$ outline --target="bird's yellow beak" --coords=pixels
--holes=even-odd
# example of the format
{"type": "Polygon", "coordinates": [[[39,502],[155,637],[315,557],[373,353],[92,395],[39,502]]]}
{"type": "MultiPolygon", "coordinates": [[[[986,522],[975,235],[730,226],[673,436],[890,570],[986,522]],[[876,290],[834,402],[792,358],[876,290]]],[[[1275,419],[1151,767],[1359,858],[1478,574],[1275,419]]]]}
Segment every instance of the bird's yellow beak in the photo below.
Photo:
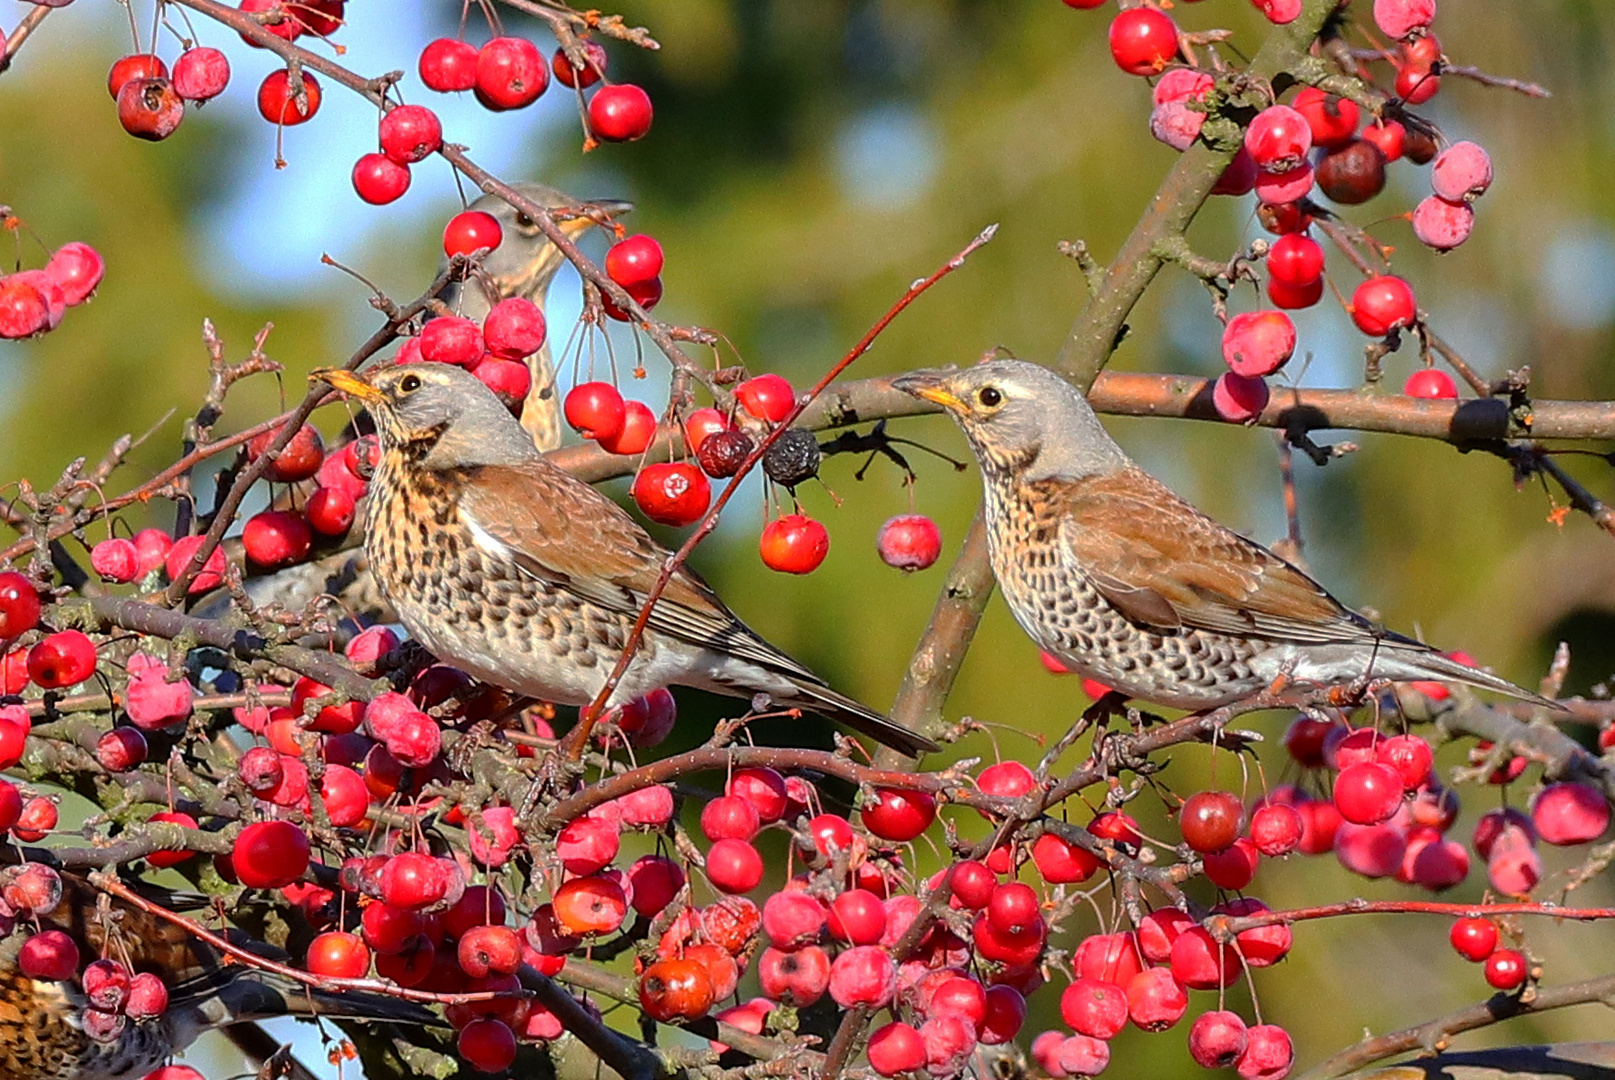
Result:
{"type": "Polygon", "coordinates": [[[310,381],[322,381],[336,389],[367,404],[381,400],[383,396],[379,390],[363,378],[345,369],[333,368],[323,368],[312,371],[309,376],[310,381]]]}
{"type": "Polygon", "coordinates": [[[916,397],[933,402],[951,411],[963,410],[964,404],[962,400],[946,388],[946,381],[942,377],[921,373],[916,373],[902,376],[892,381],[892,385],[897,389],[916,397]]]}

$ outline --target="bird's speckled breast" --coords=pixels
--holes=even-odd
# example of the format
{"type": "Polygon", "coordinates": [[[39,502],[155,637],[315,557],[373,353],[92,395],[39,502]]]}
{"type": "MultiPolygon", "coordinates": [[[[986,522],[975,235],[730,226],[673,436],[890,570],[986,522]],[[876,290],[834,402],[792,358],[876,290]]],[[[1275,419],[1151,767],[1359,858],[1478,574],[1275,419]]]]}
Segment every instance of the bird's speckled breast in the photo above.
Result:
{"type": "Polygon", "coordinates": [[[593,700],[611,668],[601,660],[621,651],[633,618],[592,605],[522,571],[513,560],[481,545],[458,515],[459,494],[474,470],[440,472],[417,466],[405,449],[388,448],[372,481],[372,496],[367,514],[365,546],[375,578],[409,631],[437,657],[484,681],[545,700],[577,705],[593,700]]]}
{"type": "Polygon", "coordinates": [[[1061,542],[1059,517],[1032,486],[1012,475],[984,473],[990,559],[1000,586],[1015,618],[1036,643],[1078,672],[1137,698],[1172,707],[1195,709],[1220,706],[1262,688],[1267,681],[1252,671],[1249,660],[1266,647],[1264,643],[1194,630],[1163,633],[1133,624],[1106,600],[1061,542]]]}

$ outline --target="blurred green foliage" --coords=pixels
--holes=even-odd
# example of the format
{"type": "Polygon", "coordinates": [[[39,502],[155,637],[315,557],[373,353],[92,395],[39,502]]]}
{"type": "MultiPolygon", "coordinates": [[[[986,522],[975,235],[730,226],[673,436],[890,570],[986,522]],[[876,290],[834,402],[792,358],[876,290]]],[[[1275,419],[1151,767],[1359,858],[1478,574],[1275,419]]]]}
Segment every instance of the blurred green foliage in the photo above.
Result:
{"type": "MultiPolygon", "coordinates": [[[[658,236],[669,254],[664,317],[717,329],[749,366],[812,381],[916,278],[930,272],[987,223],[1002,223],[997,239],[890,328],[853,375],[968,362],[996,345],[1035,361],[1051,357],[1084,298],[1081,276],[1054,243],[1082,237],[1103,262],[1148,203],[1174,153],[1148,137],[1148,88],[1114,68],[1105,49],[1106,17],[1041,0],[992,5],[922,0],[796,4],[759,0],[632,1],[622,11],[663,42],[659,53],[611,46],[612,74],[644,83],[658,110],[650,138],[579,159],[574,126],[523,148],[534,175],[585,195],[629,195],[640,204],[631,226],[658,236]]],[[[206,216],[261,159],[244,157],[242,121],[203,111],[170,143],[153,147],[124,136],[102,86],[117,45],[74,30],[82,5],[56,14],[39,33],[58,36],[47,71],[30,68],[35,42],[0,81],[0,198],[24,219],[22,263],[71,238],[95,243],[110,265],[101,295],[38,342],[0,345],[0,475],[47,485],[68,461],[165,420],[117,479],[117,491],[170,462],[205,383],[201,320],[211,319],[238,358],[266,322],[293,398],[307,369],[348,352],[375,324],[354,288],[257,300],[202,267],[206,216]]],[[[1388,192],[1346,216],[1375,229],[1438,327],[1490,377],[1529,364],[1541,396],[1615,398],[1610,348],[1615,315],[1615,223],[1606,180],[1615,161],[1615,8],[1595,0],[1445,4],[1436,29],[1456,61],[1546,84],[1555,96],[1542,101],[1452,78],[1428,111],[1452,138],[1476,138],[1492,152],[1499,180],[1479,205],[1474,239],[1447,257],[1424,252],[1400,217],[1428,190],[1419,169],[1397,164],[1388,192]]],[[[1298,462],[1306,559],[1350,604],[1371,605],[1393,626],[1469,652],[1523,683],[1537,678],[1560,631],[1573,634],[1580,690],[1615,674],[1615,566],[1607,537],[1578,515],[1556,527],[1539,483],[1516,491],[1502,462],[1411,439],[1342,435],[1362,448],[1322,469],[1298,462]]],[[[977,503],[977,478],[916,452],[917,486],[879,462],[860,483],[849,459],[834,459],[802,504],[831,525],[833,549],[820,572],[800,580],[766,572],[754,554],[760,504],[747,501],[698,563],[745,619],[848,691],[878,705],[890,702],[945,571],[902,576],[874,558],[873,535],[886,516],[916,508],[939,520],[951,554],[977,503]]],[[[1265,1017],[1295,1029],[1303,1065],[1357,1039],[1485,996],[1479,972],[1449,954],[1443,921],[1409,917],[1303,926],[1291,961],[1258,977],[1265,1017]]],[[[1269,542],[1284,534],[1273,436],[1232,427],[1133,419],[1110,426],[1143,463],[1219,519],[1269,542]]],[[[958,746],[958,755],[1031,757],[1085,705],[1074,681],[1051,676],[996,600],[977,638],[948,712],[990,725],[958,746]]],[[[1205,292],[1169,269],[1141,305],[1114,363],[1121,369],[1217,373],[1217,330],[1205,292]]],[[[1335,304],[1301,320],[1303,352],[1289,373],[1302,385],[1357,385],[1362,345],[1335,304]]],[[[1273,906],[1412,891],[1353,879],[1326,858],[1269,866],[1258,884],[1273,906]]],[[[394,283],[424,283],[435,255],[435,218],[387,218],[360,270],[394,283]]],[[[1594,973],[1608,959],[1607,927],[1532,924],[1531,940],[1555,983],[1594,973]]],[[[1221,200],[1204,212],[1191,237],[1197,252],[1223,259],[1258,233],[1247,201],[1221,200]]],[[[1187,1064],[1182,1034],[1122,1037],[1116,1053],[1131,1075],[1179,1074],[1187,1064]]],[[[1232,758],[1186,747],[1159,782],[1180,792],[1208,782],[1255,787],[1232,758]]],[[[1263,24],[1248,4],[1221,0],[1176,8],[1185,27],[1231,26],[1240,52],[1254,53],[1263,24]]],[[[1583,1010],[1481,1033],[1476,1043],[1597,1037],[1603,1023],[1583,1010]]],[[[278,404],[279,389],[263,379],[234,395],[223,431],[261,421],[278,404]]],[[[963,443],[942,419],[902,424],[901,433],[958,456],[963,443]]],[[[1609,492],[1609,465],[1593,457],[1565,463],[1598,493],[1609,492]]],[[[382,5],[353,3],[347,35],[363,36],[382,5]]],[[[418,47],[444,25],[406,4],[418,47]]],[[[1389,360],[1386,389],[1395,389],[1417,361],[1407,350],[1389,360]]],[[[1158,836],[1175,839],[1174,827],[1148,806],[1140,812],[1158,836]]],[[[1053,996],[1038,1002],[1031,1024],[1054,1023],[1053,996]]],[[[1466,823],[1485,806],[1487,792],[1467,792],[1466,823]]],[[[1283,767],[1271,745],[1262,755],[1272,784],[1283,767]]],[[[354,129],[351,156],[370,148],[371,132],[354,129]]],[[[1336,280],[1349,293],[1351,268],[1332,259],[1336,280]]],[[[1480,869],[1455,895],[1480,896],[1480,869]]],[[[1609,902],[1603,881],[1576,898],[1609,902]]],[[[1285,719],[1255,721],[1271,740],[1285,719]]],[[[170,508],[143,511],[166,525],[170,508]]]]}

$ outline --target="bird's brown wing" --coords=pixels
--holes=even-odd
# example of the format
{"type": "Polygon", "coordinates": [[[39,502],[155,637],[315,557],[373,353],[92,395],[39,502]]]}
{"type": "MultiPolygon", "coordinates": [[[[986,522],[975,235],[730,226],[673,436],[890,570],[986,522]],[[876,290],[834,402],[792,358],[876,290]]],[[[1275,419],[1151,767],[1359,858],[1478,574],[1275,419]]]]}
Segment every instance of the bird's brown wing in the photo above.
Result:
{"type": "Polygon", "coordinates": [[[1334,599],[1317,582],[1270,551],[1209,519],[1146,473],[1135,468],[1116,475],[1034,482],[1032,495],[1043,527],[1057,530],[1063,553],[1087,576],[1110,603],[1135,623],[1160,630],[1190,629],[1308,643],[1376,641],[1385,634],[1334,599]]]}
{"type": "MultiPolygon", "coordinates": [[[[597,490],[543,461],[513,466],[484,466],[467,472],[459,501],[460,515],[503,547],[525,572],[601,607],[636,617],[670,555],[625,512],[597,490]]],[[[823,680],[749,630],[694,571],[681,566],[673,575],[648,621],[652,630],[724,652],[816,685],[823,680]]]]}

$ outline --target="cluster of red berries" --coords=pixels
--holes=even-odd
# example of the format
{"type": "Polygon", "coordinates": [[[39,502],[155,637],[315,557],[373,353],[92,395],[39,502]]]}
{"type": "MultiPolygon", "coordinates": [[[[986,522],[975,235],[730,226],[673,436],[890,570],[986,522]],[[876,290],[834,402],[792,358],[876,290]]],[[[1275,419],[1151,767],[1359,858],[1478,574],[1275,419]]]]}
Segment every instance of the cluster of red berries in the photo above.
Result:
{"type": "MultiPolygon", "coordinates": [[[[1296,330],[1285,309],[1308,308],[1323,298],[1325,261],[1322,247],[1308,235],[1314,209],[1307,200],[1315,188],[1336,204],[1357,205],[1379,194],[1385,185],[1387,164],[1405,158],[1419,165],[1432,162],[1432,191],[1408,217],[1419,240],[1438,251],[1452,250],[1468,238],[1474,217],[1470,203],[1489,187],[1493,173],[1486,152],[1472,142],[1457,143],[1440,153],[1428,128],[1387,117],[1365,117],[1357,102],[1303,86],[1289,104],[1276,103],[1263,110],[1248,124],[1241,149],[1216,185],[1215,194],[1242,195],[1255,191],[1263,224],[1278,236],[1266,256],[1268,298],[1275,308],[1233,316],[1223,332],[1223,353],[1229,369],[1213,386],[1213,402],[1220,416],[1237,423],[1258,418],[1270,399],[1266,380],[1294,355],[1296,330]]],[[[1119,12],[1110,28],[1110,46],[1117,65],[1130,74],[1155,77],[1151,131],[1158,140],[1183,151],[1197,140],[1219,88],[1215,74],[1181,65],[1177,26],[1166,13],[1147,6],[1119,12]]],[[[1373,13],[1380,30],[1399,41],[1394,91],[1403,104],[1422,104],[1439,90],[1440,43],[1428,30],[1434,15],[1434,0],[1376,0],[1373,13]]],[[[1381,339],[1416,323],[1419,311],[1412,288],[1400,277],[1386,274],[1371,277],[1355,289],[1346,310],[1365,335],[1381,339]]],[[[1423,368],[1408,379],[1403,392],[1421,398],[1456,398],[1456,386],[1445,372],[1423,368]]],[[[1255,0],[1256,6],[1275,23],[1291,22],[1300,13],[1300,0],[1255,0]]],[[[1103,0],[1066,0],[1072,7],[1097,8],[1103,0]]]]}
{"type": "Polygon", "coordinates": [[[543,348],[548,332],[543,312],[532,302],[522,297],[513,297],[496,303],[480,323],[462,316],[442,315],[425,322],[419,335],[406,341],[397,356],[397,363],[433,362],[450,364],[467,369],[514,412],[518,412],[531,387],[531,371],[525,360],[543,348]]]}
{"type": "Polygon", "coordinates": [[[0,277],[0,339],[22,339],[56,329],[68,308],[80,305],[91,297],[104,276],[105,264],[100,254],[90,245],[80,242],[71,242],[57,249],[43,268],[19,271],[0,277]]]}
{"type": "MultiPolygon", "coordinates": [[[[129,1022],[154,1021],[168,1008],[169,990],[160,977],[150,972],[134,972],[119,960],[103,957],[81,966],[80,950],[71,935],[59,929],[46,929],[34,934],[22,943],[17,956],[18,970],[27,977],[44,981],[78,980],[86,1004],[80,1013],[80,1027],[91,1040],[108,1043],[118,1041],[129,1022]]],[[[64,886],[56,870],[39,863],[23,863],[0,870],[0,906],[9,918],[46,919],[63,903],[64,886]]]]}
{"type": "MultiPolygon", "coordinates": [[[[557,82],[581,92],[604,79],[607,57],[603,47],[593,40],[583,41],[584,64],[580,67],[559,47],[548,63],[535,44],[523,37],[494,37],[479,48],[457,38],[432,40],[422,51],[417,69],[427,88],[442,93],[472,91],[480,103],[494,112],[523,108],[537,100],[547,89],[552,69],[557,82]]],[[[642,138],[650,129],[654,112],[648,94],[638,85],[605,83],[588,99],[587,116],[591,135],[607,142],[625,142],[642,138]]]]}

